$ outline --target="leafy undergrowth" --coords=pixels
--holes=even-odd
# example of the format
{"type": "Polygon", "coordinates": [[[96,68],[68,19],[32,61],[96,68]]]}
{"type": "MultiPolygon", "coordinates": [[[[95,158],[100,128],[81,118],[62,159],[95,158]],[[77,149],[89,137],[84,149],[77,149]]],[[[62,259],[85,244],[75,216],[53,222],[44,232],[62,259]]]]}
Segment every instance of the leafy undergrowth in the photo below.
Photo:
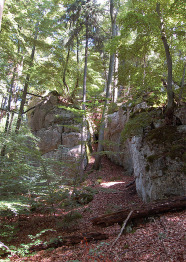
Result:
{"type": "Polygon", "coordinates": [[[138,225],[138,227],[127,227],[128,232],[118,239],[114,246],[111,246],[120,232],[121,228],[117,225],[111,226],[103,229],[92,225],[91,218],[116,211],[122,208],[131,207],[142,203],[135,191],[132,187],[126,188],[126,185],[130,183],[134,178],[124,175],[123,168],[112,163],[104,156],[102,160],[102,169],[99,171],[92,171],[92,166],[94,161],[93,156],[86,171],[87,178],[83,185],[91,194],[85,194],[80,192],[75,198],[83,204],[72,207],[68,210],[62,207],[55,210],[55,216],[45,212],[26,213],[22,215],[7,217],[1,220],[1,228],[6,227],[4,231],[7,235],[2,236],[1,241],[11,249],[12,255],[8,257],[2,257],[2,261],[21,261],[63,262],[75,262],[102,261],[107,262],[132,261],[148,261],[161,262],[170,261],[174,262],[186,260],[184,256],[184,232],[185,212],[171,213],[157,217],[152,217],[148,223],[138,225]],[[97,241],[88,243],[85,238],[81,243],[73,246],[64,246],[54,249],[43,250],[36,253],[29,254],[29,247],[41,243],[50,242],[54,242],[66,236],[75,235],[80,235],[85,232],[99,232],[108,234],[109,238],[104,241],[97,241]]]}

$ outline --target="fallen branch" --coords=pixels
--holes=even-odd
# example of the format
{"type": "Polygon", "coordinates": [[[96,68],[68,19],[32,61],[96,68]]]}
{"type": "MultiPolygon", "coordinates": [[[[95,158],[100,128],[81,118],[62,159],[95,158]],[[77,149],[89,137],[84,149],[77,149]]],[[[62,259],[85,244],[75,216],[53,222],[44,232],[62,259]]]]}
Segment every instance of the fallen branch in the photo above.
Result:
{"type": "Polygon", "coordinates": [[[135,180],[133,180],[133,181],[126,185],[126,189],[127,188],[135,184],[135,180]]]}
{"type": "Polygon", "coordinates": [[[19,257],[14,253],[16,252],[11,251],[9,247],[4,244],[4,243],[0,241],[0,248],[3,247],[9,251],[6,253],[10,253],[13,257],[15,255],[18,259],[19,257]]]}
{"type": "Polygon", "coordinates": [[[119,234],[118,235],[118,236],[111,246],[111,249],[113,247],[118,240],[122,234],[124,229],[125,229],[127,223],[131,216],[133,212],[133,210],[131,211],[130,212],[127,217],[123,224],[123,225],[119,234]]]}
{"type": "MultiPolygon", "coordinates": [[[[134,222],[138,222],[140,218],[144,218],[155,215],[168,212],[179,211],[185,209],[186,205],[186,197],[184,196],[182,197],[178,197],[170,200],[170,199],[162,201],[152,203],[148,204],[144,204],[139,207],[140,206],[133,207],[133,212],[130,217],[129,220],[134,222]]],[[[127,218],[128,215],[131,210],[132,209],[128,208],[120,211],[105,215],[101,216],[102,217],[93,218],[92,221],[93,225],[104,227],[110,226],[116,223],[122,225],[123,221],[127,218]]]]}
{"type": "Polygon", "coordinates": [[[41,243],[37,245],[34,245],[29,248],[29,251],[32,252],[49,249],[50,248],[56,248],[66,245],[64,246],[74,245],[80,243],[86,239],[86,243],[87,242],[98,240],[104,240],[108,238],[109,237],[105,234],[97,232],[89,232],[81,235],[74,235],[61,238],[56,238],[53,242],[41,243]]]}

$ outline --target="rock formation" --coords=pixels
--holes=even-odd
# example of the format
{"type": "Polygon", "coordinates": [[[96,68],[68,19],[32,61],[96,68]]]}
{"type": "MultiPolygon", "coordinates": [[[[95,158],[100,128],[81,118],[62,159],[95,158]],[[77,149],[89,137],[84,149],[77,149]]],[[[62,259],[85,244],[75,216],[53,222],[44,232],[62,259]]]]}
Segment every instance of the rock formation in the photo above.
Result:
{"type": "Polygon", "coordinates": [[[137,192],[142,198],[144,202],[160,199],[172,196],[180,196],[185,195],[185,190],[186,186],[185,179],[185,168],[184,164],[185,152],[185,141],[186,129],[185,116],[184,112],[186,112],[185,108],[182,108],[176,111],[175,119],[178,119],[180,125],[176,126],[165,126],[163,116],[161,109],[149,109],[143,105],[140,105],[132,110],[120,107],[119,111],[108,116],[106,129],[105,132],[105,140],[107,141],[104,150],[109,152],[108,157],[114,162],[123,166],[125,170],[129,175],[133,174],[135,179],[137,192]]]}
{"type": "MultiPolygon", "coordinates": [[[[69,161],[73,161],[77,162],[81,155],[81,133],[82,115],[78,111],[73,108],[65,107],[60,100],[60,96],[52,94],[37,102],[36,106],[33,110],[29,112],[28,117],[28,123],[34,135],[40,139],[38,145],[43,156],[47,158],[52,158],[56,160],[67,162],[69,161]]],[[[87,162],[86,152],[83,151],[85,166],[87,162]]],[[[87,131],[86,138],[86,142],[90,138],[87,131]]]]}

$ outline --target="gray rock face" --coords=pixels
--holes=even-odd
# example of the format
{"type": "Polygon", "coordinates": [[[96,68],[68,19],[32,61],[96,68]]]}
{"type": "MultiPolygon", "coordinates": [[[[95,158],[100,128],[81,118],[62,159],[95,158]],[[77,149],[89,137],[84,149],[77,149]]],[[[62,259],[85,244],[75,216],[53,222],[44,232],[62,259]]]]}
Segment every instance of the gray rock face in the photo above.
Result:
{"type": "Polygon", "coordinates": [[[134,136],[131,140],[130,148],[132,156],[134,171],[134,175],[136,182],[136,189],[138,193],[142,198],[145,203],[152,200],[162,199],[171,196],[185,195],[185,189],[186,187],[184,170],[184,162],[179,158],[172,159],[171,157],[163,155],[165,151],[164,147],[161,144],[160,146],[156,145],[153,149],[146,140],[142,141],[142,137],[138,137],[134,136]]]}
{"type": "Polygon", "coordinates": [[[129,145],[129,140],[126,141],[126,143],[122,143],[122,140],[121,133],[124,127],[128,120],[129,116],[129,112],[123,111],[123,109],[119,107],[119,111],[112,114],[108,116],[105,131],[104,138],[106,142],[104,147],[105,151],[109,151],[108,157],[114,162],[119,165],[124,166],[125,172],[127,172],[130,176],[133,172],[133,166],[132,157],[129,145]]]}
{"type": "Polygon", "coordinates": [[[184,171],[184,150],[185,146],[184,144],[186,133],[186,129],[184,125],[182,125],[175,127],[163,127],[163,120],[155,118],[154,123],[146,127],[140,135],[136,135],[129,138],[123,142],[122,137],[122,131],[129,119],[129,112],[123,111],[121,107],[118,112],[108,116],[107,125],[105,132],[105,140],[107,140],[105,147],[105,151],[111,151],[112,153],[108,153],[108,157],[114,162],[123,166],[128,173],[134,175],[136,183],[136,188],[138,193],[142,198],[144,202],[165,198],[170,196],[185,195],[186,182],[184,171]]]}
{"type": "MultiPolygon", "coordinates": [[[[81,125],[79,122],[80,116],[76,115],[70,110],[63,108],[59,107],[58,97],[51,95],[43,101],[36,105],[35,109],[29,114],[28,118],[28,122],[30,127],[32,131],[39,139],[39,147],[44,157],[49,158],[53,158],[60,161],[76,161],[80,158],[81,154],[81,125]]],[[[83,152],[85,156],[84,162],[87,163],[86,159],[87,159],[85,150],[84,148],[83,152]]],[[[86,137],[87,140],[87,134],[86,137]]]]}

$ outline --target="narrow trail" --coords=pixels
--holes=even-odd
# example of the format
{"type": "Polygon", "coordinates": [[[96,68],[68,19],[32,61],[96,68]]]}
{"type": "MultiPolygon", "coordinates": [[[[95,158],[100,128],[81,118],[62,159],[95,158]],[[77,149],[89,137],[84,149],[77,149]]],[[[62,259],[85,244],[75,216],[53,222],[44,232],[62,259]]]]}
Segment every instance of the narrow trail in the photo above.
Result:
{"type": "MultiPolygon", "coordinates": [[[[113,164],[105,155],[102,159],[102,167],[98,172],[92,169],[94,161],[93,156],[91,159],[85,173],[87,177],[83,184],[97,190],[93,200],[88,204],[82,207],[76,209],[82,213],[82,218],[71,228],[67,230],[58,229],[54,224],[54,220],[49,216],[38,214],[32,215],[19,221],[21,229],[17,237],[17,244],[23,242],[26,235],[31,233],[34,234],[45,228],[52,228],[56,230],[47,233],[42,236],[42,241],[47,241],[52,238],[59,236],[67,236],[75,234],[80,235],[85,232],[99,232],[108,234],[109,238],[105,241],[97,241],[89,243],[83,242],[74,246],[63,246],[53,250],[44,250],[39,252],[31,257],[19,258],[12,258],[11,261],[64,262],[87,262],[91,261],[114,262],[122,262],[126,261],[135,262],[143,261],[154,262],[184,262],[186,259],[184,252],[184,236],[186,217],[185,212],[171,213],[154,218],[148,223],[139,225],[137,228],[131,228],[129,233],[122,235],[111,249],[111,247],[121,230],[120,226],[116,225],[105,228],[100,228],[91,224],[91,218],[114,212],[126,207],[131,207],[134,205],[141,205],[142,201],[138,196],[133,186],[126,188],[126,185],[133,181],[133,177],[125,176],[123,167],[113,164]]],[[[63,217],[64,213],[61,209],[58,213],[58,221],[63,217]]]]}

